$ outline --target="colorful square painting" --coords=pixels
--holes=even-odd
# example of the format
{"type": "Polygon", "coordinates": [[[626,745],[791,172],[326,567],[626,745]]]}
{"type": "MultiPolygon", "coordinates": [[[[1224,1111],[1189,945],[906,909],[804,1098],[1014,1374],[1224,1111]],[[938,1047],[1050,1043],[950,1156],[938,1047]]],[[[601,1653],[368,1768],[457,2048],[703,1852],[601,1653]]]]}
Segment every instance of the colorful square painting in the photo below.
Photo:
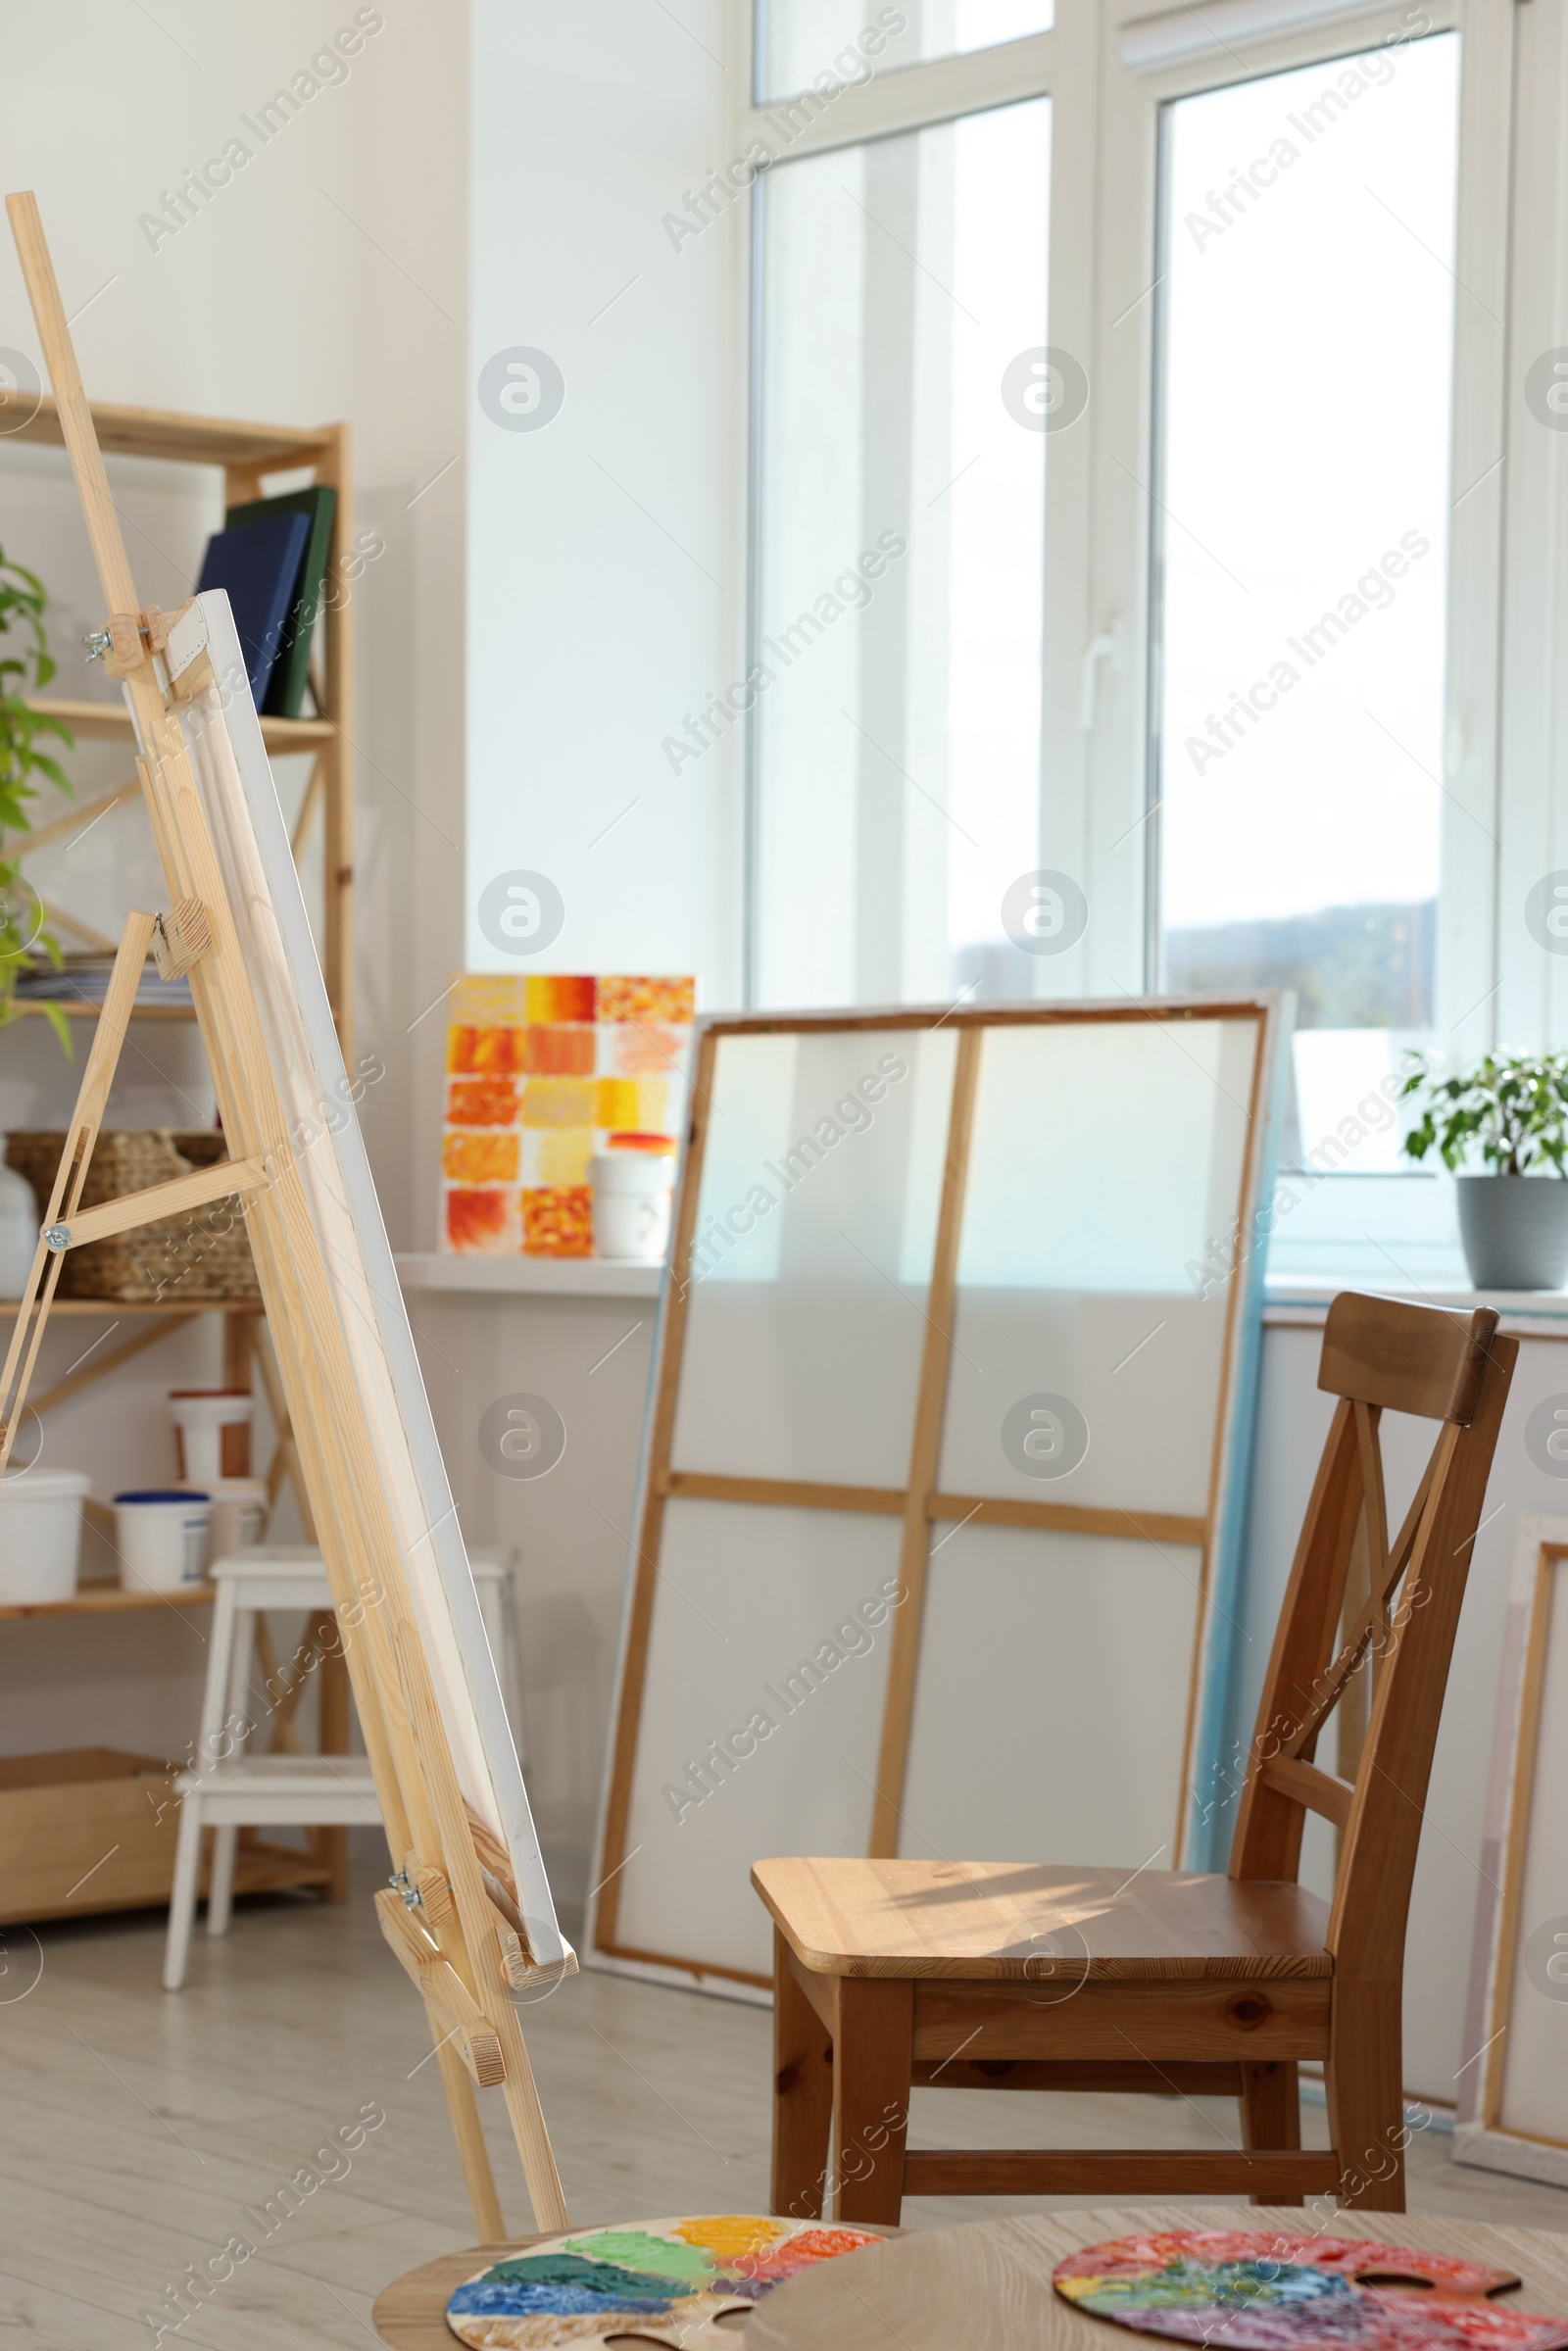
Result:
{"type": "Polygon", "coordinates": [[[584,1257],[593,1254],[591,1161],[597,1152],[674,1150],[684,1125],[696,981],[688,976],[482,973],[460,976],[450,996],[442,1151],[441,1250],[448,1252],[584,1257]]]}

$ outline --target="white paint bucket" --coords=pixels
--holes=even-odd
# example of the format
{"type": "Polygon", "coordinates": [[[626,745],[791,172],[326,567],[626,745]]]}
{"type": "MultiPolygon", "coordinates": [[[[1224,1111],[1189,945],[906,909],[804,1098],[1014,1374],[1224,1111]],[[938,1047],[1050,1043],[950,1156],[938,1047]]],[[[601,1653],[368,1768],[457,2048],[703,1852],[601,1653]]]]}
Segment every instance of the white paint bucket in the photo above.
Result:
{"type": "Polygon", "coordinates": [[[82,1519],[80,1505],[90,1489],[90,1479],[81,1472],[33,1469],[7,1475],[0,1483],[0,1604],[45,1603],[70,1599],[75,1592],[82,1519]]]}
{"type": "Polygon", "coordinates": [[[268,1487],[265,1479],[221,1478],[211,1482],[204,1490],[211,1502],[207,1550],[208,1569],[214,1564],[263,1541],[268,1511],[268,1487]]]}
{"type": "Polygon", "coordinates": [[[668,1247],[674,1164],[671,1156],[640,1151],[620,1151],[595,1155],[592,1160],[594,1254],[599,1257],[662,1263],[668,1247]]]}
{"type": "Polygon", "coordinates": [[[174,1424],[179,1482],[206,1490],[220,1479],[247,1477],[250,1469],[250,1426],[254,1413],[254,1399],[248,1392],[233,1390],[187,1390],[170,1392],[170,1403],[174,1424]]]}
{"type": "Polygon", "coordinates": [[[174,1592],[203,1583],[211,1505],[207,1492],[163,1489],[122,1493],[115,1496],[116,1543],[120,1561],[120,1581],[123,1589],[174,1592]]]}

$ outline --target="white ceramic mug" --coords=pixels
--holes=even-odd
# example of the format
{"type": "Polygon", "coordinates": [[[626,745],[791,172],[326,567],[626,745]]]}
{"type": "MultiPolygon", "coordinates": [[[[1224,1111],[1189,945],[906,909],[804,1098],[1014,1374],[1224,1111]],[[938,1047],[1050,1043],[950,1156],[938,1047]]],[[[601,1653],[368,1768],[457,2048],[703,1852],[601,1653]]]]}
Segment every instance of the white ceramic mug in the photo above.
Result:
{"type": "Polygon", "coordinates": [[[595,1155],[592,1161],[594,1254],[599,1257],[662,1263],[668,1248],[674,1167],[673,1157],[650,1151],[622,1151],[595,1155]]]}

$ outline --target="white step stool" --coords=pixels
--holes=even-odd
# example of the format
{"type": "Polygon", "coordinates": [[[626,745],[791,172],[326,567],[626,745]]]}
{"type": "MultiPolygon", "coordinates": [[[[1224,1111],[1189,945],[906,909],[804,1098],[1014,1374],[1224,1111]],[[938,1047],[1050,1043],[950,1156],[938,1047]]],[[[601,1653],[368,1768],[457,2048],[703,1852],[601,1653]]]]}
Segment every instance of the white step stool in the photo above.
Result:
{"type": "MultiPolygon", "coordinates": [[[[196,1907],[203,1830],[215,1827],[207,1919],[209,1935],[226,1934],[231,1910],[237,1834],[240,1827],[348,1825],[379,1825],[381,1819],[373,1779],[364,1755],[252,1754],[243,1751],[243,1727],[225,1737],[226,1725],[249,1726],[246,1696],[258,1613],[269,1610],[313,1612],[331,1608],[330,1591],[319,1550],[295,1546],[257,1546],[216,1563],[210,1573],[217,1588],[210,1656],[197,1750],[206,1767],[179,1772],[174,1781],[180,1812],[163,1981],[171,1991],[183,1985],[196,1907]]],[[[480,1605],[519,1755],[523,1754],[508,1559],[492,1551],[469,1554],[480,1605]]]]}

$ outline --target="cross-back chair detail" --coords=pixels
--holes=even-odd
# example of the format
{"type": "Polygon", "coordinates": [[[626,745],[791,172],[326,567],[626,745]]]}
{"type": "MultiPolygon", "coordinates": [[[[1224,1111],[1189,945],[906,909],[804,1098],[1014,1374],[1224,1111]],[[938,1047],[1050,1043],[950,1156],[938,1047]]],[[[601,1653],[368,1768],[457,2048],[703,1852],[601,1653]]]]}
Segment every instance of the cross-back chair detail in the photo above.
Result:
{"type": "Polygon", "coordinates": [[[896,2223],[904,2193],[1245,2194],[1282,2204],[1324,2190],[1346,2204],[1403,2209],[1400,1987],[1410,1884],[1455,1632],[1517,1347],[1488,1308],[1465,1315],[1343,1293],[1327,1315],[1317,1385],[1337,1399],[1298,1541],[1261,1694],[1227,1875],[1058,1868],[1053,1865],[844,1860],[760,1861],[752,1876],[776,1925],[774,2209],[817,2213],[830,2176],[837,2218],[896,2223]],[[918,2084],[1228,2094],[1240,2100],[1243,2145],[1206,2150],[908,2150],[908,2090],[918,2084]],[[1397,1532],[1390,1538],[1380,1425],[1389,1410],[1437,1422],[1431,1452],[1397,1532]],[[1373,1694],[1353,1775],[1326,1771],[1315,1759],[1320,1736],[1369,1661],[1373,1694]],[[1326,1904],[1298,1884],[1306,1812],[1331,1821],[1340,1837],[1332,1901],[1326,1904]],[[1301,2150],[1297,2068],[1305,2060],[1324,2066],[1332,2148],[1301,2150]],[[1038,1953],[1067,1936],[1084,1946],[1080,1981],[1042,1983],[1038,1953]]]}

